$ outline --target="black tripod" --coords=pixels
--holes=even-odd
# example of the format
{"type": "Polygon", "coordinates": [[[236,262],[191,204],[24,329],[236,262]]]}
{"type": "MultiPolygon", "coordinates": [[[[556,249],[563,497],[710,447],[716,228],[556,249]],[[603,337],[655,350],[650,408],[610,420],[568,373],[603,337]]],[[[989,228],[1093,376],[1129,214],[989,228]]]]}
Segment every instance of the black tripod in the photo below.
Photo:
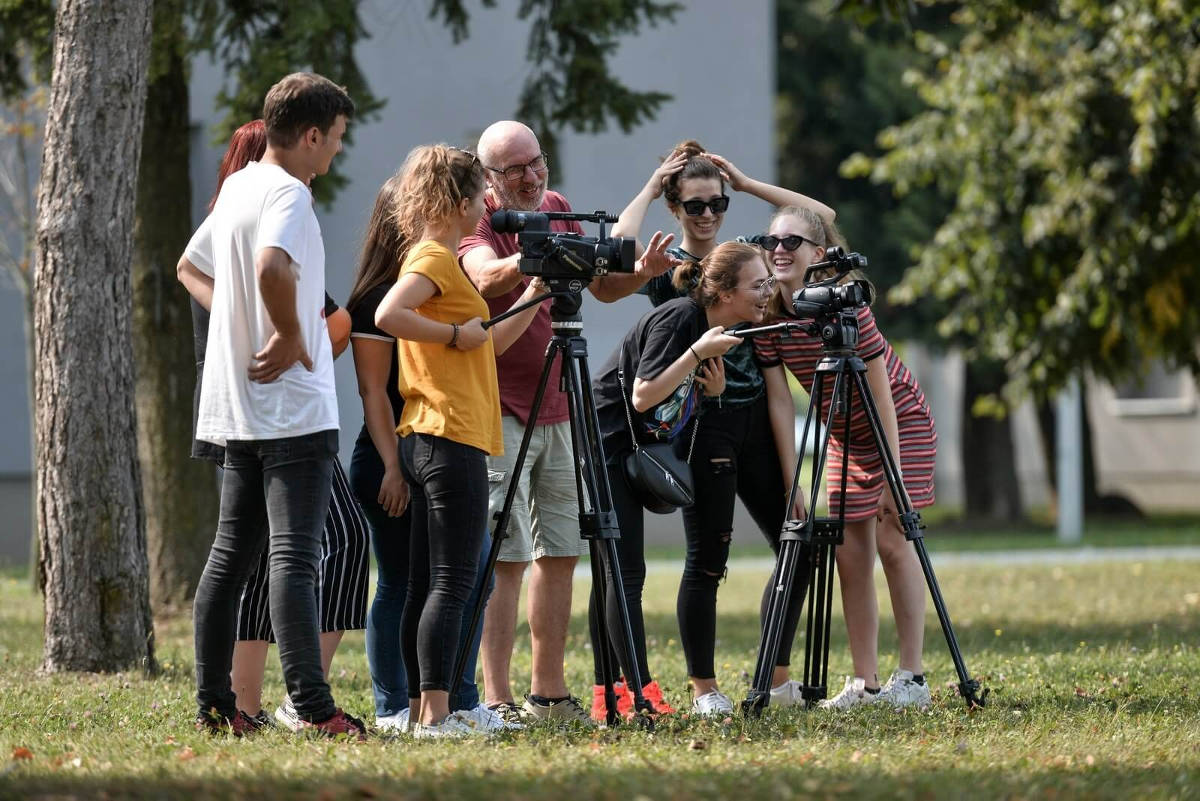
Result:
{"type": "MultiPolygon", "coordinates": [[[[980,683],[969,676],[923,540],[923,524],[904,487],[896,461],[887,444],[875,402],[865,378],[866,364],[854,354],[859,332],[856,311],[850,307],[809,325],[790,323],[739,332],[744,335],[774,331],[805,331],[822,337],[824,354],[817,366],[794,475],[799,476],[811,430],[813,445],[813,468],[806,520],[789,520],[783,525],[771,593],[764,619],[753,685],[742,707],[746,714],[758,715],[769,703],[773,668],[781,647],[785,616],[799,569],[809,570],[804,672],[801,693],[807,707],[826,697],[836,546],[843,543],[848,460],[843,460],[840,476],[841,499],[836,516],[815,519],[812,515],[825,466],[835,415],[843,416],[842,442],[848,442],[855,396],[864,408],[906,539],[914,544],[959,680],[958,689],[970,709],[984,706],[988,690],[979,695],[980,683]],[[827,382],[832,376],[831,404],[822,431],[813,425],[818,410],[824,408],[827,382]]],[[[792,481],[787,508],[792,510],[798,490],[798,481],[792,481]]]]}
{"type": "MultiPolygon", "coordinates": [[[[599,656],[605,677],[605,693],[608,725],[615,725],[621,718],[617,711],[617,701],[610,677],[616,673],[605,623],[607,581],[613,583],[626,651],[630,656],[628,668],[638,721],[649,727],[653,706],[643,697],[641,676],[634,655],[635,645],[620,572],[616,542],[620,534],[609,485],[587,358],[587,343],[583,336],[580,287],[576,280],[569,289],[554,291],[531,302],[540,303],[547,297],[554,296],[550,312],[553,335],[547,347],[544,364],[501,510],[495,514],[495,524],[483,585],[490,583],[507,528],[519,479],[554,363],[562,356],[561,390],[567,394],[579,511],[580,536],[589,542],[594,600],[600,621],[599,640],[592,647],[599,656]]],[[[461,642],[456,658],[453,676],[463,675],[472,637],[461,642]]],[[[486,599],[482,593],[472,611],[470,632],[476,632],[486,599]]],[[[524,304],[488,321],[488,326],[532,304],[524,304]]]]}

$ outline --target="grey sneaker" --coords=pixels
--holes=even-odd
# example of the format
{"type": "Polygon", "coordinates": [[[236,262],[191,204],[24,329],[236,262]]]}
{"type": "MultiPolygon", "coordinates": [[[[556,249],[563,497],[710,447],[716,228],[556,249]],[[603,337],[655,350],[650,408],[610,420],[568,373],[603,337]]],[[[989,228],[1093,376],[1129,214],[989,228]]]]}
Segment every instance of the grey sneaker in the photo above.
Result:
{"type": "Polygon", "coordinates": [[[594,728],[598,725],[588,714],[575,697],[569,695],[566,699],[548,704],[538,703],[527,695],[521,709],[523,718],[528,723],[535,723],[545,721],[550,721],[565,725],[577,724],[585,728],[594,728]]]}
{"type": "Polygon", "coordinates": [[[927,682],[919,684],[912,679],[914,675],[910,670],[899,670],[894,671],[877,696],[877,701],[889,703],[897,709],[912,706],[923,710],[931,706],[931,692],[927,682]]]}
{"type": "Polygon", "coordinates": [[[820,702],[819,706],[824,709],[831,709],[843,711],[862,705],[868,705],[876,702],[879,698],[879,693],[867,693],[865,689],[865,679],[858,677],[846,677],[843,689],[834,697],[820,702]]]}
{"type": "Polygon", "coordinates": [[[695,697],[693,701],[692,710],[695,715],[718,718],[734,714],[733,705],[730,698],[717,690],[695,697]]]}

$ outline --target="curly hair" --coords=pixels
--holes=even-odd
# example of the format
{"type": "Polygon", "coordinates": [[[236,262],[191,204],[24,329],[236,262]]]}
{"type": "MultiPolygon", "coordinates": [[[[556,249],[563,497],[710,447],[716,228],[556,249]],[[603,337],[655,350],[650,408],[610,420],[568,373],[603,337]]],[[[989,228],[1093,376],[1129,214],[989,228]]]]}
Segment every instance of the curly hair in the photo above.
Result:
{"type": "Polygon", "coordinates": [[[447,222],[462,200],[475,197],[485,186],[484,168],[475,153],[442,144],[418,146],[409,152],[402,167],[399,193],[401,200],[394,212],[394,222],[400,236],[409,242],[417,242],[427,225],[439,226],[447,222]]]}
{"type": "Polygon", "coordinates": [[[737,287],[742,266],[755,259],[762,261],[764,257],[762,249],[750,244],[729,241],[719,245],[700,261],[689,261],[675,268],[672,278],[673,285],[680,291],[685,291],[705,308],[710,308],[719,302],[721,293],[731,291],[737,287]]]}
{"type": "Polygon", "coordinates": [[[685,140],[674,147],[666,159],[670,159],[678,154],[683,154],[689,157],[683,168],[666,179],[663,195],[667,205],[673,214],[677,213],[681,199],[680,186],[682,181],[690,179],[717,179],[724,193],[724,180],[720,170],[712,160],[707,157],[707,151],[696,140],[685,140]]]}

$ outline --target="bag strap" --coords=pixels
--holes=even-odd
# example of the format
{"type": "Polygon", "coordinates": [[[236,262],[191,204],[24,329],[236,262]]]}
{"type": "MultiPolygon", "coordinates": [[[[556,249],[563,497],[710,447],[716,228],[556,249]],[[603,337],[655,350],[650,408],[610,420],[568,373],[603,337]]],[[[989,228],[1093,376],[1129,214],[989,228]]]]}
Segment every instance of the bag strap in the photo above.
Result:
{"type": "MultiPolygon", "coordinates": [[[[618,368],[618,379],[622,392],[622,396],[632,440],[635,450],[641,450],[632,420],[629,396],[626,393],[625,384],[623,374],[623,368],[618,368]]],[[[686,463],[690,464],[697,436],[699,424],[699,411],[696,412],[686,463]]]]}

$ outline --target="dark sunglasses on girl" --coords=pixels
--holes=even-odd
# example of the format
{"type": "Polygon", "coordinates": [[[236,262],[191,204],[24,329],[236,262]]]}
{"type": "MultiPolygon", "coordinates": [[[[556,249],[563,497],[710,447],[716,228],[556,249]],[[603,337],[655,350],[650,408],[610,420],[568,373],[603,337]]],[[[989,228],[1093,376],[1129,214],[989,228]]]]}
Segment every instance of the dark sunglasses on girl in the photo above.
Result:
{"type": "Polygon", "coordinates": [[[697,199],[682,201],[681,205],[688,216],[698,216],[703,214],[705,208],[708,208],[714,214],[719,214],[723,213],[728,209],[730,198],[725,194],[707,201],[697,199]]]}
{"type": "Polygon", "coordinates": [[[807,242],[819,247],[817,243],[812,240],[800,235],[789,235],[781,238],[771,235],[760,235],[753,238],[754,241],[767,251],[773,251],[781,243],[786,251],[796,251],[803,243],[807,242]]]}

